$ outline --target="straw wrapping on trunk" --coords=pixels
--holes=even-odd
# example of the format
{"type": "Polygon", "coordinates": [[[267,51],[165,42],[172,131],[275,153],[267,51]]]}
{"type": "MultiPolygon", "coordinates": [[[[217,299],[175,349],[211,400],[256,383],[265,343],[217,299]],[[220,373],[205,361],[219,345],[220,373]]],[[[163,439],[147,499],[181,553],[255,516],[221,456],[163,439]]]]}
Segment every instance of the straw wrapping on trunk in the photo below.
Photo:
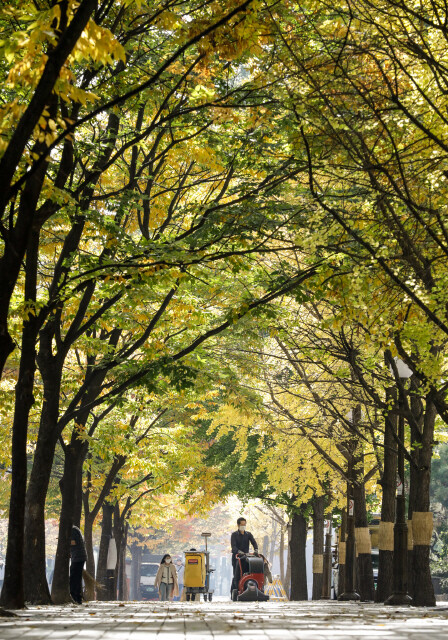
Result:
{"type": "Polygon", "coordinates": [[[429,546],[431,541],[433,530],[433,512],[414,512],[412,516],[412,524],[413,540],[414,546],[429,546]]]}
{"type": "Polygon", "coordinates": [[[394,551],[394,523],[392,522],[381,521],[379,525],[378,544],[379,550],[388,551],[394,551]]]}
{"type": "Polygon", "coordinates": [[[369,528],[367,527],[355,527],[355,534],[356,548],[357,554],[371,554],[371,542],[369,528]]]}
{"type": "Polygon", "coordinates": [[[323,554],[313,554],[313,567],[312,572],[318,574],[324,573],[323,572],[323,554]]]}

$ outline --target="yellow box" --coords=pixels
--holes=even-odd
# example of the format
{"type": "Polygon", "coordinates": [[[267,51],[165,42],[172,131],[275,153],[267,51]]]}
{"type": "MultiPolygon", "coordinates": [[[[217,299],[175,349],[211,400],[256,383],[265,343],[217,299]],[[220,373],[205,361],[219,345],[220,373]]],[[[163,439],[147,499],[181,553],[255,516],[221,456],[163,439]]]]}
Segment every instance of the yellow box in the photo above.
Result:
{"type": "Polygon", "coordinates": [[[185,552],[184,587],[205,587],[206,571],[206,559],[204,553],[196,552],[185,552]]]}

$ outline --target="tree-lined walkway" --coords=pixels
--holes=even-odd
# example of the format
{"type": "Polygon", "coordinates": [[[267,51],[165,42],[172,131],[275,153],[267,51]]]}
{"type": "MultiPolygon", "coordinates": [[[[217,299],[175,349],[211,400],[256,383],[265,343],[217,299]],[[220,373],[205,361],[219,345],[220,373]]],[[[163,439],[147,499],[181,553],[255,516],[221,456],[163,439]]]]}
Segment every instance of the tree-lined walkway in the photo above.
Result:
{"type": "Polygon", "coordinates": [[[82,607],[36,607],[20,612],[16,618],[5,619],[0,622],[0,635],[3,640],[27,639],[42,640],[88,640],[138,640],[143,639],[179,640],[183,638],[219,640],[226,638],[242,638],[246,640],[333,639],[371,639],[386,638],[392,640],[408,638],[415,640],[424,637],[434,640],[448,637],[448,607],[440,606],[434,609],[416,608],[388,608],[371,604],[353,604],[329,602],[280,603],[276,602],[245,604],[225,602],[203,603],[101,603],[95,602],[82,607]]]}

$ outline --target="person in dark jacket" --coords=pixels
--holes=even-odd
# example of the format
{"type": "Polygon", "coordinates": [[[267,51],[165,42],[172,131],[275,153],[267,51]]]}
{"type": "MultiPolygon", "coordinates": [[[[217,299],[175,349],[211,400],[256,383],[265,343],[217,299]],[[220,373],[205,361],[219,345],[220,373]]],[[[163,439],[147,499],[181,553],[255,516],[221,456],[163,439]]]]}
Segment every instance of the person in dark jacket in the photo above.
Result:
{"type": "Polygon", "coordinates": [[[80,530],[75,524],[72,528],[70,553],[71,557],[70,572],[70,595],[77,604],[82,604],[82,574],[85,563],[87,559],[87,554],[84,539],[80,530]]]}
{"type": "Polygon", "coordinates": [[[237,556],[243,556],[249,552],[251,543],[255,554],[258,555],[258,545],[253,536],[250,532],[246,531],[246,520],[243,516],[237,519],[238,530],[234,532],[231,535],[232,562],[233,572],[232,590],[237,588],[239,579],[239,565],[237,561],[237,556]]]}

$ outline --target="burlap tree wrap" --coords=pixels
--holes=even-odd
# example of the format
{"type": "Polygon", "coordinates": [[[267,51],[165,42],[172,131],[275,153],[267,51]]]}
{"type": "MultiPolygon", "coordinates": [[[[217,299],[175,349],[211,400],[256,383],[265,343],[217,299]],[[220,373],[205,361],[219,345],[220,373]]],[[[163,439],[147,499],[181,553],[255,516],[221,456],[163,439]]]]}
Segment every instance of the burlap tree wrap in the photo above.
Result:
{"type": "Polygon", "coordinates": [[[313,573],[319,574],[323,573],[323,554],[313,554],[313,573]]]}
{"type": "Polygon", "coordinates": [[[412,551],[414,547],[413,540],[413,535],[412,520],[407,520],[408,531],[407,542],[407,546],[408,550],[412,551]]]}
{"type": "Polygon", "coordinates": [[[346,543],[344,542],[339,542],[338,549],[338,554],[339,564],[345,564],[346,556],[346,543]]]}
{"type": "Polygon", "coordinates": [[[378,549],[384,551],[394,551],[394,522],[389,522],[381,521],[379,525],[378,544],[378,549]]]}
{"type": "Polygon", "coordinates": [[[413,540],[414,546],[429,546],[431,541],[433,530],[433,512],[414,512],[412,516],[412,524],[413,540]]]}
{"type": "Polygon", "coordinates": [[[356,550],[357,554],[371,554],[371,542],[369,528],[367,527],[356,527],[355,532],[356,550]]]}

